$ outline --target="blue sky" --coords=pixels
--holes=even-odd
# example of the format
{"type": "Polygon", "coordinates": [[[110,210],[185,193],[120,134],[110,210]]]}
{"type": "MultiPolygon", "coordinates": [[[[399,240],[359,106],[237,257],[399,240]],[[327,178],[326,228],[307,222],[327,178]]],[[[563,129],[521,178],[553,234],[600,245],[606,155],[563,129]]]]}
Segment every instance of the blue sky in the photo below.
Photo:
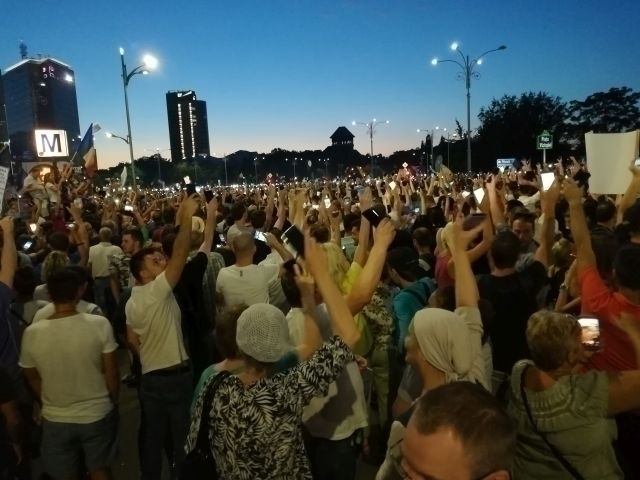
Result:
{"type": "MultiPolygon", "coordinates": [[[[463,51],[473,56],[505,43],[507,50],[489,55],[480,69],[482,79],[472,82],[472,128],[477,125],[476,112],[496,96],[542,90],[566,99],[581,99],[591,93],[621,85],[640,88],[640,35],[637,31],[640,1],[605,2],[592,0],[485,1],[353,0],[187,0],[180,2],[140,0],[113,0],[103,3],[74,0],[3,1],[0,65],[3,69],[19,61],[19,41],[24,39],[31,55],[48,54],[71,65],[75,69],[81,130],[85,130],[92,121],[124,137],[126,130],[118,48],[125,47],[128,67],[136,67],[145,53],[157,55],[161,65],[152,75],[134,77],[129,88],[135,157],[169,147],[164,93],[170,90],[192,89],[207,102],[211,150],[218,155],[242,149],[267,152],[276,147],[300,150],[325,148],[335,128],[344,124],[356,135],[355,148],[368,153],[369,143],[364,127],[351,126],[351,121],[390,120],[388,125],[380,126],[374,138],[374,152],[386,154],[420,145],[416,128],[455,127],[455,117],[465,124],[466,110],[464,83],[456,79],[457,67],[452,64],[430,66],[432,57],[451,58],[450,43],[458,40],[463,51]]],[[[129,158],[125,143],[96,135],[100,167],[112,166],[129,158]]]]}

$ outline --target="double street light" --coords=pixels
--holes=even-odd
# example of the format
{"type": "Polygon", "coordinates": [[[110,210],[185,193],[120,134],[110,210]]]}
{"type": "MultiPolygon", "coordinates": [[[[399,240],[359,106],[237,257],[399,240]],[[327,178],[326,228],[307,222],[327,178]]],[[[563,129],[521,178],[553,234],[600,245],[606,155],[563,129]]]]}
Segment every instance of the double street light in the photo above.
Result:
{"type": "Polygon", "coordinates": [[[374,118],[369,122],[362,122],[352,121],[353,126],[357,125],[361,125],[366,127],[370,140],[371,167],[370,175],[373,179],[374,159],[373,140],[373,136],[375,132],[375,128],[379,125],[389,124],[389,120],[379,121],[374,118]]]}
{"type": "Polygon", "coordinates": [[[460,55],[462,61],[451,59],[440,60],[435,57],[430,63],[435,66],[441,63],[449,62],[458,65],[461,69],[458,75],[458,79],[464,79],[467,93],[467,168],[470,172],[472,167],[471,156],[471,139],[470,116],[470,93],[471,79],[480,79],[480,74],[475,71],[475,67],[481,65],[483,61],[483,57],[490,53],[506,49],[506,45],[502,45],[497,48],[486,51],[477,57],[473,59],[463,53],[459,47],[458,42],[451,43],[451,49],[460,55]]]}
{"type": "Polygon", "coordinates": [[[143,64],[138,66],[129,72],[127,70],[124,58],[124,50],[121,46],[118,53],[120,53],[123,85],[125,104],[125,108],[127,124],[127,135],[126,139],[112,134],[111,136],[122,139],[128,144],[130,156],[132,175],[132,186],[135,191],[136,187],[136,179],[132,141],[130,117],[128,99],[128,86],[131,79],[136,75],[140,74],[145,75],[149,73],[149,70],[152,70],[156,68],[158,64],[158,60],[154,57],[150,55],[145,55],[143,58],[143,64]]]}
{"type": "MultiPolygon", "coordinates": [[[[435,136],[435,132],[441,129],[440,128],[439,126],[435,126],[435,128],[427,129],[428,128],[419,129],[415,130],[418,132],[426,132],[430,134],[430,144],[431,142],[430,149],[430,154],[429,163],[433,163],[434,148],[435,136]]],[[[445,132],[448,130],[444,127],[443,132],[445,132]]],[[[431,165],[435,168],[435,164],[431,165]]]]}

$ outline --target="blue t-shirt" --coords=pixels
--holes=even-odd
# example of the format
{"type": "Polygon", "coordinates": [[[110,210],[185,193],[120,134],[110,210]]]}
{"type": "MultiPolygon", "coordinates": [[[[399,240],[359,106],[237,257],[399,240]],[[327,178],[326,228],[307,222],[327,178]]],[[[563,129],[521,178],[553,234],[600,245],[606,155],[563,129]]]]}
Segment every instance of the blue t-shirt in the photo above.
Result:
{"type": "Polygon", "coordinates": [[[399,352],[404,351],[404,341],[408,333],[409,326],[416,312],[427,306],[429,298],[436,289],[434,281],[428,277],[424,277],[413,284],[399,291],[393,299],[392,304],[392,308],[394,320],[394,342],[399,352]]]}

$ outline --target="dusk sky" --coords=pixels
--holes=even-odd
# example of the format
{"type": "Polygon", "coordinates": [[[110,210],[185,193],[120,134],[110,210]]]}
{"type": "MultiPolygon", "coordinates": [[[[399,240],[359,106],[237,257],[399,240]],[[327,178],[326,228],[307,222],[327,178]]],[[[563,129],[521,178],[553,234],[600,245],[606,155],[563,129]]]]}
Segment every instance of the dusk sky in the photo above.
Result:
{"type": "Polygon", "coordinates": [[[478,110],[496,96],[543,90],[571,101],[617,85],[640,89],[640,35],[636,24],[640,15],[640,0],[605,2],[598,0],[479,1],[357,0],[238,0],[233,2],[209,0],[165,1],[115,0],[105,3],[70,0],[3,0],[0,39],[0,70],[19,62],[19,42],[24,40],[31,56],[46,54],[69,64],[75,71],[82,134],[93,121],[104,128],[95,138],[101,169],[129,159],[125,143],[104,137],[104,131],[127,135],[118,47],[124,47],[129,69],[140,65],[143,54],[150,53],[159,58],[159,68],[147,76],[135,76],[129,87],[134,153],[138,157],[169,148],[165,93],[170,90],[195,90],[199,98],[207,102],[211,151],[218,156],[241,149],[266,152],[276,147],[299,150],[325,148],[333,131],[342,124],[355,134],[355,148],[366,154],[370,148],[365,127],[352,126],[350,121],[389,120],[390,124],[379,127],[374,137],[375,154],[418,147],[422,136],[416,128],[455,127],[455,119],[466,124],[465,83],[456,79],[459,67],[448,63],[432,67],[431,58],[456,58],[448,46],[455,40],[470,57],[504,44],[508,49],[488,55],[479,70],[482,77],[472,83],[472,128],[476,127],[478,110]]]}

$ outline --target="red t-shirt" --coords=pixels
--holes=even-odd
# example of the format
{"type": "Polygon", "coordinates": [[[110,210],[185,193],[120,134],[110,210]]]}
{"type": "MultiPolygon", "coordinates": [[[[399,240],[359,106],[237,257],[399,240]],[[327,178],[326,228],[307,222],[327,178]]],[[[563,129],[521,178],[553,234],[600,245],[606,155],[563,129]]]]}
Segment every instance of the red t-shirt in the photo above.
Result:
{"type": "Polygon", "coordinates": [[[626,334],[616,326],[615,319],[623,312],[629,313],[640,319],[640,306],[631,302],[619,293],[612,290],[604,283],[595,266],[590,266],[579,273],[579,280],[581,293],[582,313],[592,315],[598,318],[600,322],[601,337],[603,344],[603,350],[591,358],[588,364],[589,369],[608,371],[624,371],[637,369],[635,352],[626,334]]]}

